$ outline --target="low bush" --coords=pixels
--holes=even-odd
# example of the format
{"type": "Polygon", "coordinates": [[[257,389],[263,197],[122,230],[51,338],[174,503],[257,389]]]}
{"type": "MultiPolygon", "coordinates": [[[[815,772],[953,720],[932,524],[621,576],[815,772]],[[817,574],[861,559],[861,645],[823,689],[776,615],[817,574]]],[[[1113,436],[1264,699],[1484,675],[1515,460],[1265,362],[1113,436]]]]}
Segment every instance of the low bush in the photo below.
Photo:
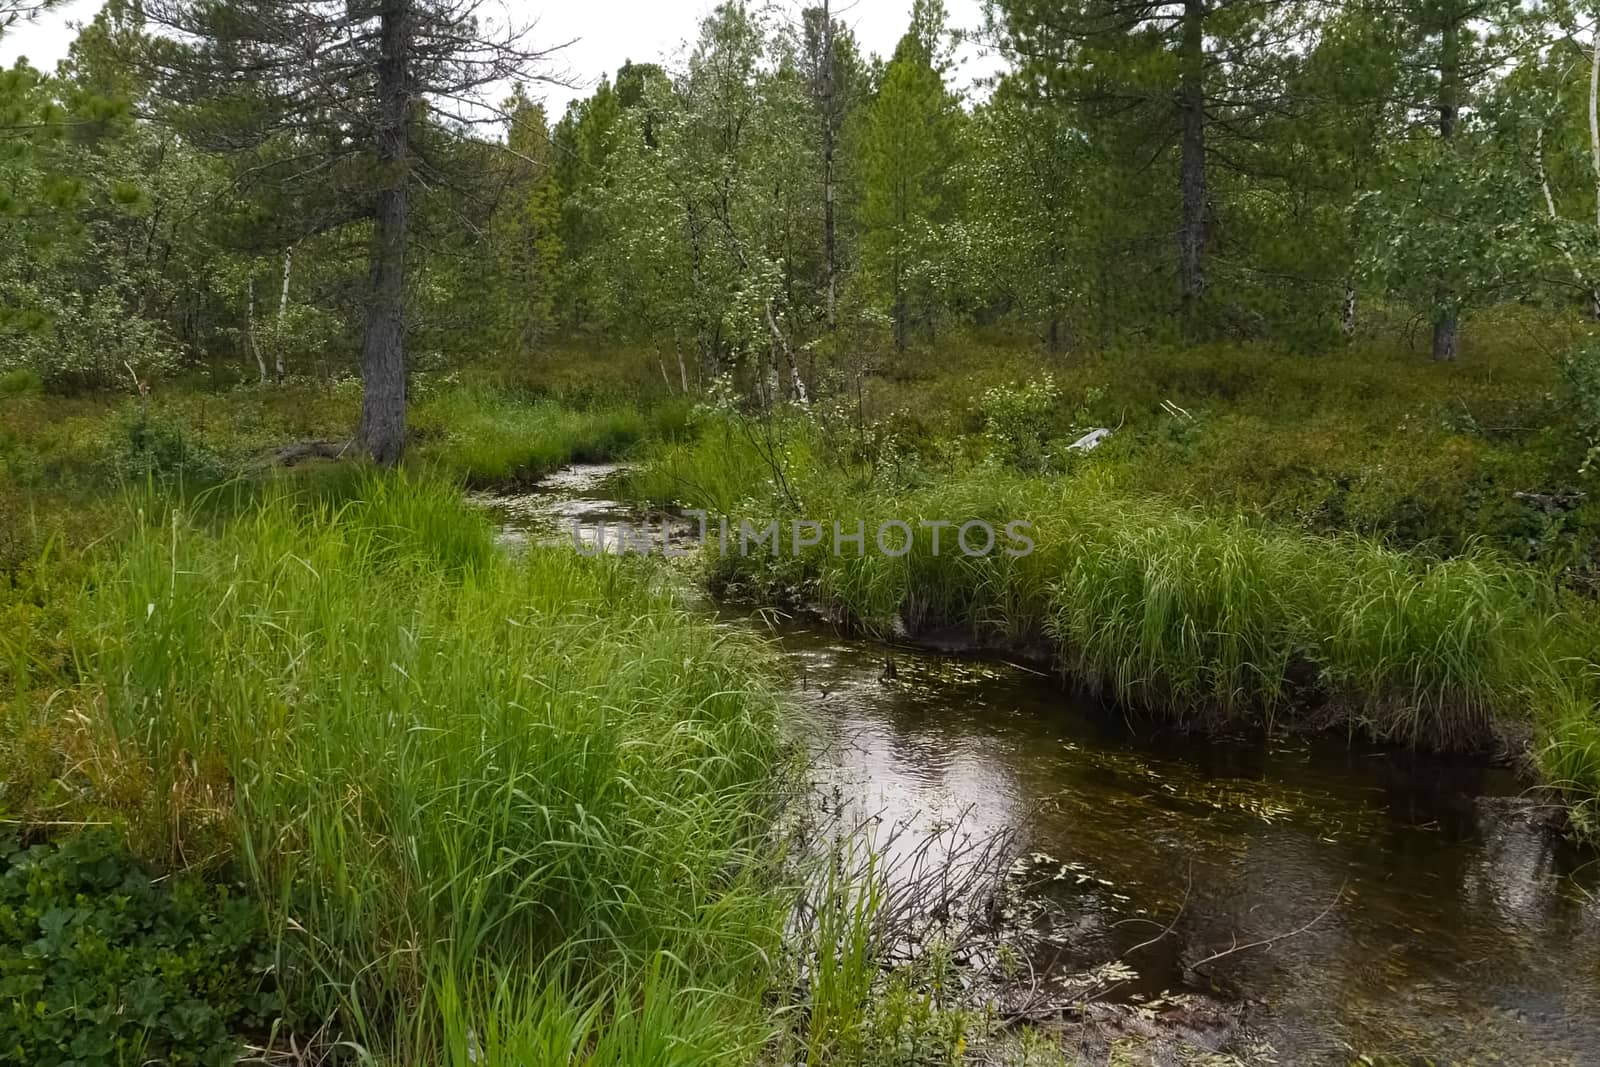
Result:
{"type": "Polygon", "coordinates": [[[36,372],[27,368],[15,368],[0,373],[0,400],[26,396],[35,396],[43,392],[43,381],[36,372]]]}
{"type": "Polygon", "coordinates": [[[24,846],[14,832],[0,832],[0,1003],[0,1059],[42,1067],[151,1062],[222,1066],[236,1062],[242,1050],[241,1034],[265,1035],[283,1012],[273,977],[273,954],[260,904],[236,889],[186,878],[156,880],[122,848],[119,835],[106,829],[71,834],[56,842],[24,846]]]}

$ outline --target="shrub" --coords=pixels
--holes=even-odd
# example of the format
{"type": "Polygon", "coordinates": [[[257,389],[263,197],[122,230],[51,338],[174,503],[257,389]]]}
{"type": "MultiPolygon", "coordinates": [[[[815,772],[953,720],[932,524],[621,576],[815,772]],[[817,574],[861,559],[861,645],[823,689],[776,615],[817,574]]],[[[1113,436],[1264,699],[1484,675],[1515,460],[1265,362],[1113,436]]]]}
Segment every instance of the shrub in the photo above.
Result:
{"type": "Polygon", "coordinates": [[[0,352],[0,370],[28,369],[53,391],[64,392],[107,387],[115,383],[127,383],[130,370],[139,378],[154,379],[172,372],[177,366],[176,352],[164,326],[132,311],[132,302],[117,285],[103,285],[83,291],[46,292],[24,291],[13,296],[30,307],[36,319],[31,328],[9,330],[0,352]]]}
{"type": "Polygon", "coordinates": [[[28,368],[18,368],[0,373],[0,399],[40,394],[43,387],[43,382],[38,373],[28,368]]]}
{"type": "Polygon", "coordinates": [[[1592,342],[1578,346],[1562,362],[1563,379],[1570,393],[1576,413],[1575,423],[1583,444],[1587,451],[1582,470],[1587,471],[1600,456],[1600,343],[1592,342]]]}
{"type": "Polygon", "coordinates": [[[280,1001],[269,976],[272,959],[259,906],[225,887],[184,879],[155,883],[108,829],[76,833],[55,843],[24,847],[14,834],[0,835],[0,1003],[0,1058],[41,1067],[105,1063],[231,1064],[238,1058],[240,1032],[265,1030],[280,1015],[280,1001]]]}
{"type": "Polygon", "coordinates": [[[110,431],[112,440],[109,462],[115,475],[130,482],[151,479],[205,484],[226,477],[227,467],[218,455],[195,438],[188,428],[142,404],[115,420],[110,431]]]}
{"type": "Polygon", "coordinates": [[[996,457],[1005,463],[1023,470],[1037,470],[1043,467],[1047,456],[1046,447],[1051,434],[1051,416],[1061,396],[1052,375],[1047,373],[1040,379],[1030,379],[1025,385],[992,387],[983,393],[981,403],[985,434],[991,443],[996,457]]]}

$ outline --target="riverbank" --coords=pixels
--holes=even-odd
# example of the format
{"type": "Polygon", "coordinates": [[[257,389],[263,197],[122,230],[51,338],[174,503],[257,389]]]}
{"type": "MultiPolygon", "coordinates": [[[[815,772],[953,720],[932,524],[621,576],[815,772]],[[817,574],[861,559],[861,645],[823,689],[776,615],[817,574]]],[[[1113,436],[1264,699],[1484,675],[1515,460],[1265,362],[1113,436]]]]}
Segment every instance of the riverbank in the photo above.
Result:
{"type": "MultiPolygon", "coordinates": [[[[1241,1063],[1580,1062],[1595,1039],[1597,991],[1585,963],[1598,949],[1592,852],[1559,840],[1514,773],[1472,753],[1437,754],[1303,729],[1235,729],[1197,736],[1068,692],[1050,674],[971,652],[970,639],[943,634],[930,654],[902,633],[882,642],[758,602],[716,602],[722,624],[775,639],[787,667],[782,699],[786,730],[805,739],[821,804],[862,816],[889,893],[950,854],[972,858],[995,841],[1017,859],[1001,874],[998,922],[956,938],[947,956],[932,942],[919,973],[940,983],[946,1003],[974,1005],[999,1023],[1000,1036],[1024,1020],[1038,1020],[1029,1063],[1054,1046],[1076,1064],[1225,1063],[1224,1048],[1241,1063]],[[1438,1027],[1442,1003],[1458,1026],[1438,1027]]],[[[478,497],[511,552],[533,543],[569,544],[574,525],[591,537],[599,523],[640,522],[648,507],[626,500],[625,468],[574,466],[530,491],[478,497]]],[[[968,1062],[1012,1062],[984,1047],[996,1036],[980,1023],[969,1028],[968,1062]]],[[[957,899],[986,899],[982,882],[940,877],[957,899]]],[[[693,583],[697,571],[690,557],[663,568],[677,584],[693,583]]],[[[924,930],[944,911],[937,893],[917,910],[924,930]]],[[[897,951],[925,943],[914,926],[897,951]]]]}
{"type": "MultiPolygon", "coordinates": [[[[203,395],[170,406],[31,398],[15,409],[44,432],[10,439],[9,488],[20,502],[5,576],[0,687],[0,957],[7,986],[34,1007],[0,1022],[0,1043],[34,1063],[328,1054],[354,1047],[384,1063],[744,1064],[763,1058],[821,1064],[957,1060],[970,1036],[989,1031],[980,1010],[932,991],[921,971],[895,970],[880,956],[892,928],[866,855],[835,869],[826,829],[794,802],[804,789],[795,755],[779,734],[767,646],[688,610],[639,560],[584,559],[565,546],[507,555],[460,491],[494,465],[523,477],[567,458],[623,447],[646,417],[612,404],[567,413],[530,443],[527,427],[549,409],[477,390],[449,398],[453,429],[427,436],[410,470],[384,474],[318,457],[283,469],[237,420],[198,421],[203,395]],[[213,458],[247,476],[217,481],[199,461],[213,458]],[[106,462],[128,449],[150,464],[128,472],[106,462]],[[164,421],[172,434],[129,432],[164,421]]],[[[283,439],[316,438],[320,409],[283,398],[273,424],[283,439]]],[[[1053,1062],[1036,1041],[1029,1062],[1053,1062]]]]}
{"type": "MultiPolygon", "coordinates": [[[[892,465],[830,443],[827,424],[810,414],[761,415],[711,414],[697,441],[656,447],[632,481],[632,491],[647,499],[698,508],[753,533],[707,555],[707,577],[716,587],[762,600],[801,604],[879,637],[959,630],[974,644],[1049,655],[1066,680],[1115,699],[1131,710],[1195,728],[1303,725],[1412,746],[1503,750],[1527,765],[1579,836],[1593,836],[1600,807],[1600,728],[1593,649],[1600,646],[1600,615],[1578,589],[1552,582],[1549,570],[1481,544],[1454,554],[1399,548],[1349,533],[1321,534],[1213,506],[1189,506],[1125,488],[1094,453],[1060,453],[1056,470],[1019,470],[1014,438],[949,444],[944,461],[897,457],[892,465]],[[1020,520],[1026,527],[1029,551],[987,536],[1020,520]],[[976,520],[973,545],[989,550],[968,552],[958,540],[962,524],[976,520]],[[777,540],[755,539],[775,521],[777,540]]],[[[1028,455],[1041,459],[1048,435],[1038,434],[1028,455]]]]}
{"type": "MultiPolygon", "coordinates": [[[[650,1063],[663,1042],[686,1042],[711,1062],[744,1063],[775,1038],[763,1001],[776,977],[787,896],[775,861],[775,787],[784,767],[758,649],[695,620],[626,564],[551,551],[507,561],[449,483],[361,475],[336,499],[274,486],[224,519],[148,500],[115,548],[96,557],[81,588],[58,591],[69,661],[58,675],[41,674],[49,649],[8,646],[8,662],[31,667],[7,686],[4,811],[34,841],[51,826],[114,824],[130,844],[129,867],[238,887],[264,966],[246,1004],[273,997],[283,1040],[355,1042],[390,1062],[544,1062],[537,1049],[590,1048],[588,1063],[650,1063]],[[723,995],[685,1006],[679,990],[712,985],[723,995]]],[[[203,1042],[164,1016],[122,1015],[143,971],[162,974],[159,946],[121,972],[97,974],[81,943],[116,933],[69,911],[61,948],[10,955],[43,1010],[36,1021],[10,1020],[7,1044],[38,1064],[71,1057],[75,1031],[95,1026],[111,1046],[158,1056],[216,1056],[218,1034],[203,1042]],[[71,992],[74,973],[109,986],[106,1005],[84,1003],[71,992]]],[[[208,1003],[203,970],[147,994],[208,1003]]],[[[49,928],[50,883],[42,884],[36,921],[49,928]]],[[[241,1033],[262,1020],[241,1013],[218,1021],[241,1033]]]]}
{"type": "MultiPolygon", "coordinates": [[[[916,536],[905,556],[832,554],[831,537],[799,553],[709,559],[717,587],[767,602],[802,602],[870,633],[901,636],[952,626],[976,641],[1047,649],[1068,674],[1168,723],[1278,730],[1286,721],[1421,746],[1519,745],[1585,832],[1597,797],[1591,618],[1581,583],[1581,505],[1549,536],[1568,562],[1518,557],[1494,539],[1458,550],[1279,519],[1138,484],[1167,456],[1162,416],[1146,415],[1155,444],[1120,429],[1093,455],[1065,450],[1080,426],[1056,388],[1013,382],[1022,407],[967,391],[918,412],[934,429],[918,437],[894,411],[871,414],[867,388],[855,410],[797,409],[768,419],[749,407],[625,393],[567,395],[540,384],[470,376],[416,382],[415,444],[406,472],[379,478],[322,447],[283,452],[297,442],[336,442],[354,418],[357,394],[342,385],[69,399],[31,395],[1,399],[2,732],[8,900],[23,917],[7,944],[37,942],[62,900],[136,883],[142,912],[195,950],[178,967],[167,942],[142,943],[100,913],[86,913],[44,961],[15,950],[49,1023],[18,1033],[40,1063],[67,1056],[84,1020],[51,1007],[87,972],[110,988],[132,1050],[357,1040],[397,1062],[537,1062],[549,1048],[584,1049],[589,1062],[744,1062],[761,1055],[821,1064],[961,1060],[972,1041],[1003,1038],[1001,1060],[1048,1063],[1061,1047],[1019,1038],[947,989],[938,951],[910,971],[884,967],[869,881],[843,880],[822,941],[785,938],[798,891],[780,800],[794,792],[763,652],[685,611],[637,559],[582,560],[565,545],[508,561],[459,498],[462,487],[525,485],[570,459],[635,457],[634,494],[754,520],[906,521],[916,536]],[[1036,525],[1028,556],[935,554],[925,520],[1021,517],[1036,525]],[[187,1037],[160,1029],[175,1003],[211,1012],[187,1037]],[[71,945],[114,945],[110,972],[71,945]],[[681,1015],[684,990],[728,989],[681,1015]],[[97,839],[71,833],[85,823],[112,829],[97,839]]],[[[1458,433],[1408,437],[1423,469],[1458,433]]]]}

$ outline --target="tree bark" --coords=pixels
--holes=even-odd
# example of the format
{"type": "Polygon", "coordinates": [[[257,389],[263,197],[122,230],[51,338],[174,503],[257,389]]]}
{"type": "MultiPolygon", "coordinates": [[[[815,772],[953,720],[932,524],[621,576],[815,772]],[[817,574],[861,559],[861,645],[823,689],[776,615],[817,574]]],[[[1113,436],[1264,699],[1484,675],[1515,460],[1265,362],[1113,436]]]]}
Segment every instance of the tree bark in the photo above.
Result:
{"type": "Polygon", "coordinates": [[[1591,44],[1591,64],[1588,109],[1590,132],[1591,162],[1596,184],[1596,225],[1600,228],[1600,27],[1596,27],[1591,44]]]}
{"type": "Polygon", "coordinates": [[[1179,98],[1182,126],[1180,176],[1182,215],[1179,235],[1180,279],[1185,328],[1193,333],[1199,308],[1207,287],[1205,256],[1208,238],[1206,216],[1208,194],[1206,167],[1203,25],[1205,12],[1203,0],[1185,0],[1182,23],[1181,52],[1182,69],[1179,98]]]}
{"type": "Polygon", "coordinates": [[[900,258],[898,250],[895,254],[892,268],[894,296],[893,315],[893,334],[894,346],[897,352],[904,352],[907,344],[906,320],[907,310],[907,300],[903,284],[900,258]]]}
{"type": "Polygon", "coordinates": [[[284,332],[286,324],[286,315],[290,290],[291,271],[295,245],[290,245],[284,255],[280,301],[275,326],[275,370],[276,380],[281,384],[286,374],[284,355],[284,332]]]}
{"type": "MultiPolygon", "coordinates": [[[[1591,61],[1589,103],[1589,115],[1591,162],[1596,188],[1596,226],[1600,229],[1600,26],[1596,26],[1591,42],[1591,61]]],[[[1591,317],[1600,320],[1600,285],[1590,285],[1589,289],[1591,317]]],[[[1547,187],[1546,192],[1547,200],[1549,196],[1547,187]]]]}
{"type": "MultiPolygon", "coordinates": [[[[1553,196],[1543,156],[1543,128],[1536,129],[1535,162],[1536,178],[1541,190],[1549,218],[1553,221],[1558,221],[1560,217],[1553,196]]],[[[1563,246],[1562,252],[1573,274],[1576,285],[1588,294],[1591,316],[1600,318],[1600,288],[1592,286],[1585,280],[1584,275],[1570,249],[1563,246]]],[[[1594,120],[1593,82],[1591,88],[1591,129],[1600,131],[1594,120]]],[[[1597,195],[1600,195],[1600,179],[1597,179],[1597,195]]],[[[1600,65],[1594,69],[1600,72],[1600,65]]]]}
{"type": "Polygon", "coordinates": [[[259,345],[255,328],[255,294],[253,273],[247,275],[247,311],[246,344],[254,357],[258,366],[260,381],[263,385],[267,382],[268,374],[267,366],[259,345]]]}
{"type": "Polygon", "coordinates": [[[826,283],[826,322],[830,330],[835,324],[837,279],[834,162],[835,150],[833,64],[834,33],[829,0],[823,0],[822,9],[823,35],[822,76],[824,242],[826,283]]]}
{"type": "Polygon", "coordinates": [[[380,54],[377,72],[378,118],[376,153],[379,185],[370,250],[369,292],[362,362],[364,388],[359,437],[363,449],[380,465],[397,464],[404,449],[406,414],[405,326],[404,317],[405,257],[408,216],[408,126],[411,101],[408,59],[412,0],[383,0],[380,19],[380,54]]]}
{"type": "MultiPolygon", "coordinates": [[[[1447,142],[1454,137],[1459,115],[1460,47],[1461,17],[1448,12],[1441,32],[1440,75],[1438,106],[1439,118],[1438,122],[1439,136],[1447,142]]],[[[1455,306],[1455,293],[1446,285],[1441,284],[1436,292],[1432,352],[1435,361],[1451,361],[1457,358],[1458,334],[1458,312],[1455,306]]]]}
{"type": "Polygon", "coordinates": [[[1353,280],[1347,280],[1345,284],[1342,311],[1341,330],[1347,341],[1355,337],[1357,326],[1357,290],[1353,280]]]}

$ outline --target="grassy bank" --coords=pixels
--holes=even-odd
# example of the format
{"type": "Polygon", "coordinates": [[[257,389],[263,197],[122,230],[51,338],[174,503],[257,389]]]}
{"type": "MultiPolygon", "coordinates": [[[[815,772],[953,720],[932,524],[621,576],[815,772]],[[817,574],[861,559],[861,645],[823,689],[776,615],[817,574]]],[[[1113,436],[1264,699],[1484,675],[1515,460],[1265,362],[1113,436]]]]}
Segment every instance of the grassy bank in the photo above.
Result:
{"type": "MultiPolygon", "coordinates": [[[[281,386],[242,386],[221,393],[172,387],[143,398],[113,393],[71,398],[35,394],[0,399],[0,484],[19,489],[101,492],[149,475],[203,486],[273,464],[279,450],[304,441],[346,442],[359,415],[359,382],[331,383],[292,382],[281,386]]],[[[484,485],[534,479],[570,461],[612,459],[648,435],[672,437],[682,424],[687,407],[668,403],[644,404],[625,394],[590,396],[578,402],[529,384],[515,384],[483,373],[415,378],[409,466],[484,485]]]]}
{"type": "MultiPolygon", "coordinates": [[[[1079,456],[1065,469],[1029,474],[1003,462],[1000,446],[984,457],[941,464],[838,462],[825,421],[794,415],[769,426],[725,415],[710,422],[697,442],[657,448],[635,480],[636,492],[763,524],[779,519],[782,545],[775,556],[766,544],[711,554],[711,580],[762,598],[799,599],[878,634],[960,627],[973,641],[1046,648],[1067,676],[1141,710],[1189,724],[1273,725],[1293,721],[1406,743],[1448,747],[1491,747],[1528,738],[1543,781],[1566,796],[1577,827],[1592,833],[1600,787],[1592,655],[1600,625],[1589,605],[1552,585],[1548,572],[1482,549],[1451,556],[1401,551],[1352,534],[1321,534],[1125,489],[1111,464],[1079,456]],[[969,557],[956,544],[959,525],[976,518],[999,532],[1012,520],[1026,520],[1035,549],[1025,555],[1008,555],[1004,535],[987,555],[969,557]],[[909,551],[895,556],[874,547],[874,534],[887,519],[908,523],[913,532],[909,551]],[[819,543],[793,551],[793,518],[818,519],[829,525],[819,543]],[[864,524],[867,544],[833,543],[832,521],[848,535],[864,524]],[[947,521],[937,551],[930,522],[947,521]]],[[[898,552],[903,533],[890,529],[887,543],[898,552]]]]}
{"type": "Polygon", "coordinates": [[[448,483],[368,478],[339,505],[280,489],[216,526],[184,510],[140,514],[120,547],[95,565],[69,614],[70,669],[54,679],[40,674],[41,649],[9,646],[3,811],[26,826],[114,821],[155,868],[239,879],[260,903],[275,955],[274,982],[302,1036],[322,1028],[400,1062],[471,1062],[470,1047],[497,1062],[565,1062],[563,1048],[597,1064],[662,1062],[660,1042],[683,1043],[704,1053],[697,1062],[745,1062],[773,1033],[761,1003],[782,928],[783,894],[774,892],[770,820],[778,738],[752,647],[691,618],[625,564],[552,551],[504,559],[448,483]],[[685,1004],[676,994],[687,984],[720,991],[685,1004]]]}
{"type": "Polygon", "coordinates": [[[1096,469],[1122,491],[1236,513],[1315,533],[1355,533],[1397,548],[1456,554],[1485,543],[1511,557],[1567,573],[1572,584],[1593,584],[1600,504],[1580,473],[1587,442],[1578,428],[1575,399],[1556,356],[1572,341],[1564,325],[1510,310],[1476,327],[1469,352],[1459,364],[1438,365],[1397,344],[1363,343],[1315,357],[1266,346],[1145,347],[1049,359],[1011,343],[975,338],[950,342],[861,381],[860,397],[850,396],[848,420],[864,422],[891,449],[935,467],[954,451],[969,459],[983,458],[997,411],[987,394],[1050,375],[1056,395],[1036,413],[1035,429],[1058,447],[1095,426],[1116,431],[1095,456],[1096,469]]]}

